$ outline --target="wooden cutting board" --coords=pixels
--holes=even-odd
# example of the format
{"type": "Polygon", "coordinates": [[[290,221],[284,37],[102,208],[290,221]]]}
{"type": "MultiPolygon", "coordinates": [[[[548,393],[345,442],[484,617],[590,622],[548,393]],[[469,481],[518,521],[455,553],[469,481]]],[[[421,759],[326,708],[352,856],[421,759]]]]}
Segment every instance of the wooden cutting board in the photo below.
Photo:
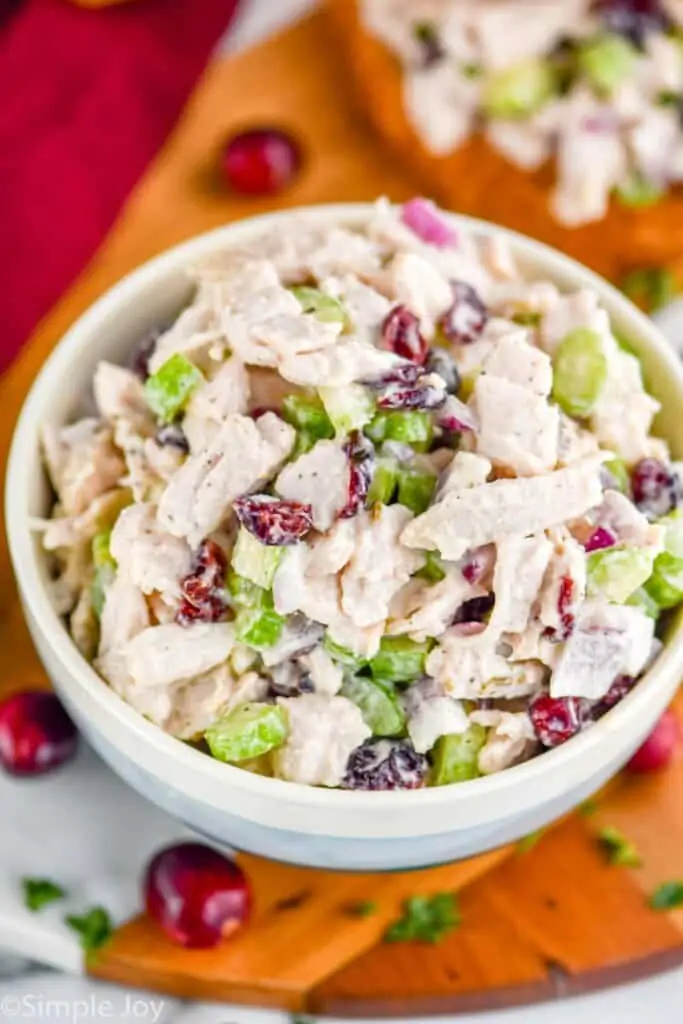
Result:
{"type": "MultiPolygon", "coordinates": [[[[683,760],[653,779],[621,778],[603,798],[595,816],[566,820],[528,852],[502,850],[456,865],[404,875],[338,875],[269,863],[247,855],[241,858],[256,890],[256,915],[250,929],[212,952],[186,951],[171,944],[143,917],[125,924],[87,968],[93,975],[170,994],[353,1016],[426,1015],[485,1006],[503,1006],[557,996],[646,974],[683,959],[683,910],[665,916],[648,909],[646,895],[659,882],[683,875],[683,760]],[[385,944],[381,937],[408,895],[461,890],[462,926],[439,946],[385,944]],[[620,828],[643,850],[644,867],[635,871],[608,866],[595,838],[595,830],[606,823],[620,828]],[[349,914],[350,905],[369,898],[377,903],[377,913],[362,919],[349,914]]],[[[240,57],[215,62],[207,71],[173,136],[136,190],[108,240],[76,284],[40,326],[0,384],[0,451],[3,464],[20,403],[43,359],[76,316],[125,272],[176,241],[231,220],[277,207],[336,200],[368,200],[382,193],[400,201],[417,190],[369,133],[347,97],[333,39],[321,15],[313,15],[283,35],[240,57]],[[287,194],[265,201],[229,196],[216,171],[220,142],[240,125],[253,123],[282,124],[298,134],[308,157],[303,173],[287,194]]],[[[11,575],[3,531],[0,546],[0,637],[7,664],[0,693],[47,683],[23,624],[11,575]]]]}

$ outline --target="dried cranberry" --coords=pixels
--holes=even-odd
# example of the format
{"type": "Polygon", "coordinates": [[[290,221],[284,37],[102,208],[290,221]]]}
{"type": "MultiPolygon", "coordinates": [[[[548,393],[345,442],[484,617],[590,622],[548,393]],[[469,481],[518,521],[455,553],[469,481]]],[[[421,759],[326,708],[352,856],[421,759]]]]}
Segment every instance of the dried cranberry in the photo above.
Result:
{"type": "Polygon", "coordinates": [[[571,697],[561,698],[553,698],[549,695],[544,694],[537,697],[529,706],[529,713],[535,733],[540,743],[547,748],[555,747],[567,741],[581,730],[586,717],[584,702],[580,699],[571,697]]]}
{"type": "Polygon", "coordinates": [[[181,582],[182,601],[175,621],[184,626],[196,621],[205,622],[218,622],[227,616],[227,606],[225,592],[225,578],[227,567],[227,561],[223,550],[213,541],[206,539],[201,544],[196,554],[191,572],[181,582]]]}
{"type": "Polygon", "coordinates": [[[625,675],[621,675],[616,678],[607,692],[600,701],[596,702],[592,708],[592,717],[596,719],[601,717],[608,711],[619,703],[632,689],[636,681],[633,677],[625,675]]]}
{"type": "Polygon", "coordinates": [[[475,342],[481,334],[488,320],[488,312],[483,302],[473,287],[465,282],[452,280],[451,285],[453,297],[452,303],[448,310],[439,318],[438,325],[445,337],[450,341],[457,344],[469,344],[475,342]]]}
{"type": "Polygon", "coordinates": [[[460,374],[453,358],[444,348],[431,348],[424,365],[427,372],[438,374],[444,382],[448,394],[456,394],[460,386],[461,380],[460,374]]]}
{"type": "Polygon", "coordinates": [[[405,362],[396,366],[382,374],[369,378],[364,379],[362,383],[376,390],[380,391],[391,385],[410,385],[415,383],[423,372],[421,366],[411,362],[405,362]]]}
{"type": "Polygon", "coordinates": [[[575,583],[570,577],[566,576],[560,580],[558,595],[557,608],[560,620],[558,628],[546,630],[546,634],[555,642],[564,642],[570,637],[574,630],[575,624],[575,617],[573,609],[575,594],[575,583]]]}
{"type": "Polygon", "coordinates": [[[584,544],[584,548],[587,553],[611,547],[615,545],[617,541],[616,537],[608,530],[602,527],[597,527],[584,544]]]}
{"type": "Polygon", "coordinates": [[[671,760],[680,737],[680,728],[678,720],[671,710],[666,710],[646,740],[633,756],[627,765],[629,771],[635,773],[645,773],[656,772],[667,766],[671,760]]]}
{"type": "Polygon", "coordinates": [[[306,693],[314,692],[315,688],[311,676],[295,658],[281,663],[269,669],[269,673],[271,681],[269,687],[270,695],[274,696],[291,697],[306,693]]]}
{"type": "Polygon", "coordinates": [[[256,420],[266,413],[270,412],[281,416],[281,410],[270,406],[257,406],[250,410],[248,414],[252,419],[256,420]]]}
{"type": "Polygon", "coordinates": [[[228,184],[237,192],[250,195],[264,195],[276,193],[289,184],[299,171],[302,163],[302,153],[298,142],[289,134],[278,128],[253,128],[235,135],[229,140],[222,156],[222,168],[228,184]]]}
{"type": "Polygon", "coordinates": [[[405,305],[397,305],[389,311],[383,322],[381,329],[382,345],[397,355],[422,365],[426,357],[428,349],[427,343],[421,333],[419,320],[405,305]]]}
{"type": "Polygon", "coordinates": [[[188,454],[190,449],[188,440],[184,432],[180,426],[176,424],[169,424],[160,427],[156,434],[156,440],[159,445],[165,447],[172,447],[177,449],[184,454],[188,454]]]}
{"type": "Polygon", "coordinates": [[[248,879],[236,863],[215,850],[196,842],[185,842],[171,846],[159,852],[148,865],[144,881],[144,897],[148,915],[156,921],[173,941],[188,948],[209,948],[215,946],[247,921],[251,910],[252,894],[248,879]]]}
{"type": "Polygon", "coordinates": [[[347,442],[344,447],[349,463],[349,474],[348,497],[347,503],[339,514],[339,518],[349,518],[357,514],[364,506],[372,479],[375,458],[374,445],[358,430],[351,433],[347,442]]]}
{"type": "Polygon", "coordinates": [[[636,464],[631,473],[631,484],[634,503],[649,519],[656,519],[676,508],[681,501],[682,493],[680,477],[672,468],[653,458],[645,458],[636,464]]]}
{"type": "Polygon", "coordinates": [[[433,410],[442,407],[446,401],[447,395],[445,389],[426,380],[424,382],[420,381],[414,386],[389,385],[377,399],[378,408],[389,410],[433,410]]]}
{"type": "Polygon", "coordinates": [[[489,594],[483,596],[471,599],[463,603],[456,613],[452,623],[454,625],[461,623],[476,622],[482,622],[492,609],[495,603],[495,594],[489,594]]]}
{"type": "Polygon", "coordinates": [[[41,691],[25,691],[14,694],[0,703],[0,764],[6,771],[18,776],[38,775],[48,772],[69,760],[76,752],[78,735],[74,723],[55,694],[41,691]]]}
{"type": "Polygon", "coordinates": [[[312,507],[308,504],[274,498],[267,495],[253,495],[236,499],[233,506],[238,519],[245,528],[262,543],[269,546],[285,546],[294,544],[312,529],[312,507]]]}
{"type": "Polygon", "coordinates": [[[160,331],[156,330],[146,335],[139,343],[133,355],[131,363],[131,369],[142,381],[146,381],[149,376],[149,362],[156,349],[156,345],[160,335],[160,331]]]}
{"type": "Polygon", "coordinates": [[[627,37],[637,46],[642,46],[650,33],[664,31],[671,26],[671,22],[660,0],[597,0],[596,8],[607,31],[627,37]]]}
{"type": "Polygon", "coordinates": [[[349,759],[343,783],[344,788],[360,790],[386,790],[419,788],[425,784],[428,768],[427,758],[416,751],[408,740],[395,740],[381,739],[367,741],[353,752],[349,759]]]}

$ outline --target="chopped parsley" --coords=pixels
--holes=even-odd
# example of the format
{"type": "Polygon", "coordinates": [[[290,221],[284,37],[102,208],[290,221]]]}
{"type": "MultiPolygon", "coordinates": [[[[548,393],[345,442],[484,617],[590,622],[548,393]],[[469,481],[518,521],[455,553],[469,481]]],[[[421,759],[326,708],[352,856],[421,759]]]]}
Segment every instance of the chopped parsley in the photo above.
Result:
{"type": "Polygon", "coordinates": [[[541,828],[521,838],[517,844],[517,852],[521,854],[528,852],[535,847],[546,830],[541,828]]]}
{"type": "Polygon", "coordinates": [[[460,925],[461,920],[456,893],[441,892],[431,897],[421,896],[409,897],[403,904],[403,916],[388,929],[383,938],[388,942],[399,942],[414,941],[437,943],[460,925]]]}
{"type": "Polygon", "coordinates": [[[621,291],[646,313],[654,313],[674,299],[679,291],[679,286],[675,276],[671,270],[665,267],[648,267],[631,271],[622,280],[620,285],[621,291]]]}
{"type": "Polygon", "coordinates": [[[52,903],[62,899],[66,896],[65,890],[54,882],[48,879],[31,878],[25,877],[22,881],[24,904],[30,912],[37,912],[52,903]]]}
{"type": "Polygon", "coordinates": [[[598,841],[605,852],[610,864],[622,866],[637,867],[641,865],[642,861],[639,853],[634,844],[627,840],[625,836],[614,827],[605,827],[598,832],[598,841]]]}
{"type": "Polygon", "coordinates": [[[373,915],[377,912],[378,904],[372,900],[359,900],[348,903],[345,908],[347,914],[352,917],[365,918],[373,915]]]}
{"type": "Polygon", "coordinates": [[[593,799],[587,799],[578,806],[578,813],[583,817],[588,817],[594,815],[598,809],[598,803],[593,799]]]}
{"type": "Polygon", "coordinates": [[[81,947],[88,953],[98,949],[106,943],[113,933],[113,926],[108,913],[102,906],[94,906],[81,916],[70,915],[65,918],[65,923],[79,935],[81,947]]]}
{"type": "Polygon", "coordinates": [[[683,881],[676,880],[663,883],[654,891],[649,900],[649,904],[653,909],[663,911],[677,908],[683,905],[683,881]]]}

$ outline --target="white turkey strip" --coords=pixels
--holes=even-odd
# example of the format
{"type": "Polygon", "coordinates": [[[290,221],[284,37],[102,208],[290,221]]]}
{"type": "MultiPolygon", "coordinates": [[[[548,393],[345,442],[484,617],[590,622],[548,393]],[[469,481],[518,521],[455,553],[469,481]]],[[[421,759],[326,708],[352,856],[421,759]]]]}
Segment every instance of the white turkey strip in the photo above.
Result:
{"type": "Polygon", "coordinates": [[[625,495],[616,490],[606,490],[602,504],[594,511],[594,519],[597,524],[609,530],[618,541],[640,547],[652,546],[661,549],[664,540],[665,528],[657,524],[651,524],[647,519],[625,495]]]}
{"type": "Polygon", "coordinates": [[[103,417],[111,421],[119,417],[151,419],[151,414],[146,402],[143,385],[139,378],[130,370],[105,361],[100,361],[97,365],[93,379],[93,387],[95,400],[98,410],[103,417]]]}
{"type": "Polygon", "coordinates": [[[511,662],[505,657],[498,653],[493,645],[476,646],[469,643],[469,638],[462,636],[456,626],[447,630],[427,657],[425,665],[426,672],[440,683],[448,694],[461,699],[505,698],[510,699],[529,695],[540,688],[545,674],[543,667],[535,663],[511,662]]]}
{"type": "Polygon", "coordinates": [[[474,711],[470,716],[470,721],[483,726],[489,730],[485,745],[478,754],[478,770],[485,775],[492,774],[516,764],[530,756],[537,744],[533,726],[526,712],[507,712],[495,709],[491,710],[474,711]]]}
{"type": "Polygon", "coordinates": [[[422,754],[430,750],[441,736],[465,733],[469,724],[468,717],[461,703],[445,693],[442,687],[432,679],[425,678],[412,685],[405,693],[403,701],[408,720],[407,731],[415,749],[422,754]]]}
{"type": "Polygon", "coordinates": [[[569,533],[565,527],[553,532],[552,537],[554,547],[540,593],[538,617],[542,626],[562,638],[566,631],[566,623],[574,617],[585,596],[586,586],[586,550],[569,533]]]}
{"type": "Polygon", "coordinates": [[[153,686],[168,685],[185,679],[189,679],[208,671],[227,659],[235,643],[234,628],[230,623],[197,623],[187,626],[172,623],[145,629],[129,642],[125,650],[125,660],[127,669],[135,683],[140,686],[153,686]]]}
{"type": "Polygon", "coordinates": [[[273,754],[274,771],[278,777],[302,784],[330,786],[339,786],[344,777],[349,756],[371,733],[358,707],[345,697],[320,694],[304,694],[295,698],[278,698],[277,704],[286,711],[289,729],[285,744],[273,754]]]}
{"type": "Polygon", "coordinates": [[[650,456],[668,461],[667,443],[649,436],[653,419],[660,407],[659,403],[644,390],[640,363],[635,357],[619,349],[615,346],[615,350],[610,355],[608,362],[608,378],[590,415],[590,427],[601,444],[619,454],[628,464],[650,456]]]}
{"type": "Polygon", "coordinates": [[[655,625],[653,620],[636,607],[612,605],[599,601],[587,601],[582,605],[574,630],[565,644],[550,681],[550,692],[553,697],[576,696],[598,701],[604,696],[617,676],[622,673],[637,676],[647,663],[650,655],[655,625]]]}
{"type": "Polygon", "coordinates": [[[599,503],[603,494],[599,473],[602,455],[578,461],[570,466],[545,475],[515,479],[502,479],[461,490],[448,491],[434,506],[407,524],[401,536],[402,542],[410,548],[436,549],[447,559],[456,560],[469,549],[516,534],[521,535],[536,533],[582,515],[599,503]]]}
{"type": "Polygon", "coordinates": [[[255,421],[248,417],[233,414],[227,418],[215,440],[205,450],[188,458],[169,483],[159,500],[158,517],[161,526],[175,536],[186,537],[192,548],[219,526],[229,514],[233,500],[260,487],[275,473],[290,453],[296,437],[295,430],[270,411],[255,421]]]}
{"type": "Polygon", "coordinates": [[[311,505],[313,522],[316,529],[323,532],[329,529],[348,502],[350,473],[348,460],[340,442],[328,440],[317,441],[312,449],[284,467],[275,481],[275,493],[286,499],[311,505]]]}
{"type": "Polygon", "coordinates": [[[552,550],[552,544],[541,534],[528,537],[509,536],[498,543],[493,580],[493,590],[495,594],[495,604],[487,629],[477,638],[481,641],[490,636],[496,638],[505,632],[521,633],[526,629],[533,606],[537,599],[552,550]]]}
{"type": "Polygon", "coordinates": [[[118,566],[144,594],[159,593],[165,602],[172,604],[180,598],[180,581],[189,573],[192,562],[192,551],[186,541],[160,529],[156,517],[156,506],[144,503],[130,506],[121,513],[111,534],[110,551],[118,566]]]}
{"type": "Polygon", "coordinates": [[[198,293],[194,303],[182,312],[171,328],[160,336],[148,364],[150,373],[155,374],[170,357],[178,353],[182,354],[203,369],[209,362],[208,354],[215,344],[224,340],[224,333],[214,310],[205,301],[206,297],[198,293]]]}
{"type": "Polygon", "coordinates": [[[438,492],[438,499],[441,500],[447,493],[459,491],[485,484],[492,469],[490,461],[482,456],[464,451],[458,451],[455,456],[440,476],[438,492]]]}
{"type": "Polygon", "coordinates": [[[214,440],[224,420],[231,414],[244,414],[248,408],[250,392],[249,376],[244,365],[236,356],[231,356],[219,369],[215,376],[198,387],[193,393],[187,406],[182,423],[182,429],[189,443],[191,452],[195,454],[214,440]]]}
{"type": "Polygon", "coordinates": [[[484,588],[467,583],[459,567],[448,568],[445,578],[436,583],[412,578],[396,595],[390,607],[390,620],[386,629],[389,635],[407,635],[420,643],[430,637],[440,636],[451,623],[457,611],[465,601],[486,594],[484,588]]]}
{"type": "Polygon", "coordinates": [[[394,259],[387,271],[387,278],[390,289],[397,303],[405,306],[419,318],[421,332],[429,339],[433,336],[437,319],[450,307],[453,301],[452,288],[448,280],[433,265],[414,253],[399,253],[394,259]]]}
{"type": "Polygon", "coordinates": [[[295,384],[306,386],[344,387],[356,381],[376,376],[406,362],[392,353],[375,347],[352,335],[344,335],[333,345],[320,350],[306,353],[294,353],[283,359],[279,366],[279,372],[283,378],[295,384]]]}
{"type": "Polygon", "coordinates": [[[554,468],[557,462],[559,435],[559,408],[548,403],[546,399],[527,388],[498,377],[483,373],[477,379],[474,390],[475,404],[479,427],[476,437],[477,452],[521,476],[532,476],[554,468]]]}
{"type": "Polygon", "coordinates": [[[42,432],[43,449],[52,484],[59,498],[63,513],[67,515],[78,515],[86,511],[94,500],[117,485],[125,472],[125,466],[120,454],[114,447],[111,430],[100,421],[88,418],[66,427],[45,427],[42,432]]]}
{"type": "Polygon", "coordinates": [[[552,387],[553,373],[551,360],[547,354],[527,342],[527,331],[512,330],[509,334],[503,335],[483,362],[483,370],[488,375],[506,379],[511,383],[528,389],[540,396],[548,397],[552,387]]]}
{"type": "Polygon", "coordinates": [[[299,663],[310,675],[316,693],[321,693],[332,697],[339,692],[343,681],[343,669],[335,663],[327,652],[322,646],[319,646],[299,658],[299,663]]]}

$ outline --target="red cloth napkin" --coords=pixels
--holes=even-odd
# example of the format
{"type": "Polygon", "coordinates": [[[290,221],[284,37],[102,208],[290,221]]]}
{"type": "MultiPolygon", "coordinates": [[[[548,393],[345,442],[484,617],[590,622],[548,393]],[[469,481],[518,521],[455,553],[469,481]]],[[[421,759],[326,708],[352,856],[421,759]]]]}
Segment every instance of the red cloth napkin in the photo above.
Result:
{"type": "Polygon", "coordinates": [[[170,131],[213,47],[227,25],[239,0],[143,0],[99,10],[83,10],[63,0],[25,0],[0,31],[0,322],[0,371],[5,368],[36,324],[69,285],[104,238],[124,200],[170,131]]]}

